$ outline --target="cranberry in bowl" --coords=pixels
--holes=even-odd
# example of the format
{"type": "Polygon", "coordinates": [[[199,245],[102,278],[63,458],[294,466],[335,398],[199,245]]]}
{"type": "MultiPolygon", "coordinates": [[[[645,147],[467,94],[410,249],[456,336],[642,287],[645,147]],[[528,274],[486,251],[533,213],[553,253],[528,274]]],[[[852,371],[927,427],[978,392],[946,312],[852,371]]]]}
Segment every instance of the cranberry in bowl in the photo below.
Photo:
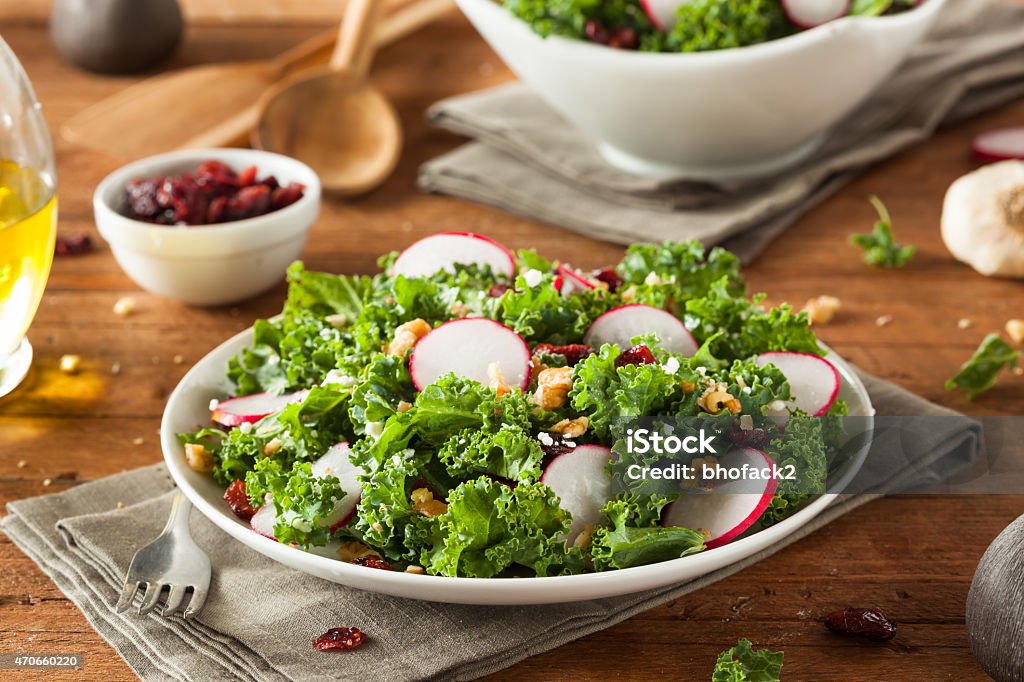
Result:
{"type": "Polygon", "coordinates": [[[145,158],[115,170],[101,182],[94,193],[93,204],[97,226],[124,272],[142,288],[152,293],[199,306],[225,305],[252,297],[279,282],[287,266],[300,255],[309,232],[319,214],[321,194],[320,180],[312,168],[292,158],[259,150],[240,149],[200,149],[171,152],[145,158]]]}

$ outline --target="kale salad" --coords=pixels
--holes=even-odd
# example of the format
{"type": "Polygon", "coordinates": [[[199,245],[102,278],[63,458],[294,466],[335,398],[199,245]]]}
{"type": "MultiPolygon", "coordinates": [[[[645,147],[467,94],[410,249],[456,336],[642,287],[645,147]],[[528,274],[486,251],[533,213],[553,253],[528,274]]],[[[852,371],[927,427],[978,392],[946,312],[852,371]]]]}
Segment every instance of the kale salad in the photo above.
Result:
{"type": "Polygon", "coordinates": [[[840,379],[811,331],[806,314],[785,306],[766,308],[761,295],[748,296],[736,256],[718,247],[708,251],[696,242],[632,245],[617,265],[588,273],[527,250],[513,253],[493,240],[469,233],[441,233],[380,259],[381,272],[371,277],[324,274],[294,263],[288,271],[289,290],[281,316],[255,322],[252,341],[226,367],[235,396],[211,402],[211,425],[179,435],[188,465],[224,485],[226,504],[255,531],[281,542],[372,568],[472,578],[550,576],[629,568],[707,551],[789,517],[823,491],[848,407],[838,398],[840,379]],[[623,420],[660,415],[698,424],[719,456],[684,457],[697,478],[632,484],[629,471],[660,466],[665,455],[624,449],[623,420]],[[742,495],[716,495],[715,472],[753,462],[796,470],[799,481],[773,479],[742,495]]]}
{"type": "Polygon", "coordinates": [[[913,9],[922,0],[756,0],[501,0],[502,4],[515,16],[529,24],[535,32],[545,37],[554,35],[596,43],[615,48],[653,52],[695,52],[748,46],[781,38],[845,16],[877,16],[900,13],[913,9]]]}

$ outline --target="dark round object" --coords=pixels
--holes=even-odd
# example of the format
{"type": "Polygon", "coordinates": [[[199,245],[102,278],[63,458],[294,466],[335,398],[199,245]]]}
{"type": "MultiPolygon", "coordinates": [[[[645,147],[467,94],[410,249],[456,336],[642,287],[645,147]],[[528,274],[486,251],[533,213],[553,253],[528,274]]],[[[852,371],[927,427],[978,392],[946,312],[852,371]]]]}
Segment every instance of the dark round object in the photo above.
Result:
{"type": "Polygon", "coordinates": [[[54,45],[63,59],[81,68],[95,72],[113,74],[129,74],[147,70],[168,56],[179,43],[183,29],[183,19],[177,0],[55,0],[51,17],[51,35],[54,45]]]}
{"type": "Polygon", "coordinates": [[[983,669],[998,682],[1024,682],[1024,515],[1008,526],[991,544],[981,559],[971,585],[966,608],[966,625],[972,653],[983,669]]]}

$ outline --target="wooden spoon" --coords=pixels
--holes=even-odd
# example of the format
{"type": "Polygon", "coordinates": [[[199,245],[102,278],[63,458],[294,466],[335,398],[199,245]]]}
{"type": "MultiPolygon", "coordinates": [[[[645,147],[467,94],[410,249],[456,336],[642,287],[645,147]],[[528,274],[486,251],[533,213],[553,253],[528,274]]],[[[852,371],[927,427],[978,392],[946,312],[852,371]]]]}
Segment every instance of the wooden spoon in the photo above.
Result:
{"type": "MultiPolygon", "coordinates": [[[[60,130],[65,140],[94,149],[126,157],[133,157],[184,148],[214,147],[245,143],[249,132],[259,118],[259,98],[276,82],[299,71],[325,65],[339,33],[333,30],[312,38],[272,60],[207,65],[184,69],[147,79],[85,109],[64,123],[60,130]]],[[[388,0],[383,4],[393,11],[380,22],[374,39],[378,47],[389,44],[422,27],[450,10],[454,5],[453,0],[388,0]]]]}
{"type": "Polygon", "coordinates": [[[350,0],[339,33],[339,39],[328,68],[287,79],[268,91],[262,100],[263,113],[250,138],[254,147],[291,156],[305,162],[317,172],[326,191],[349,196],[365,193],[383,182],[395,168],[402,147],[402,130],[396,113],[385,97],[365,79],[374,51],[371,38],[380,12],[379,0],[350,0]]]}

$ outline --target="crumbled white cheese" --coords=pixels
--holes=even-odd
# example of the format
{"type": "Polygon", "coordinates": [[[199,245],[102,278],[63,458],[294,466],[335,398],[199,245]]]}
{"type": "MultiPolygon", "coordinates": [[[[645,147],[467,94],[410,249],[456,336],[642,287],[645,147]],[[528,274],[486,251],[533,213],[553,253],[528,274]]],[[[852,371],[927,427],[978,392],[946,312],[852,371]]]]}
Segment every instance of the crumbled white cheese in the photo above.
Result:
{"type": "Polygon", "coordinates": [[[296,529],[307,533],[312,531],[312,526],[308,522],[301,518],[297,517],[292,521],[291,525],[296,529]]]}
{"type": "Polygon", "coordinates": [[[703,366],[700,366],[696,368],[696,372],[701,376],[706,376],[707,370],[707,368],[703,366]]]}
{"type": "Polygon", "coordinates": [[[739,423],[740,429],[744,431],[748,431],[752,430],[754,426],[753,417],[750,415],[741,415],[739,419],[739,423]]]}
{"type": "Polygon", "coordinates": [[[344,387],[348,387],[353,385],[357,382],[354,378],[338,369],[332,369],[327,374],[321,384],[322,386],[337,385],[344,387]]]}
{"type": "Polygon", "coordinates": [[[406,459],[412,458],[415,454],[415,449],[411,448],[407,448],[402,451],[402,456],[406,459]]]}
{"type": "Polygon", "coordinates": [[[748,386],[745,386],[741,389],[743,393],[748,395],[752,393],[752,389],[748,386]]]}
{"type": "Polygon", "coordinates": [[[554,440],[548,433],[544,432],[540,432],[537,437],[540,442],[544,445],[551,446],[554,444],[554,440]]]}
{"type": "Polygon", "coordinates": [[[211,399],[209,403],[209,409],[211,412],[217,409],[219,405],[219,400],[215,399],[211,399]]]}
{"type": "Polygon", "coordinates": [[[646,276],[644,282],[646,285],[653,286],[659,285],[663,283],[662,279],[658,275],[652,271],[646,276]]]}
{"type": "Polygon", "coordinates": [[[671,357],[661,366],[665,373],[672,375],[676,374],[680,368],[680,364],[677,358],[671,357]]]}
{"type": "Polygon", "coordinates": [[[376,421],[378,422],[368,422],[365,428],[366,434],[373,439],[379,439],[383,431],[383,422],[376,421]]]}
{"type": "Polygon", "coordinates": [[[523,275],[526,285],[532,288],[538,286],[541,282],[543,278],[543,274],[537,269],[529,269],[523,275]]]}
{"type": "Polygon", "coordinates": [[[786,408],[786,403],[780,400],[775,400],[767,405],[767,409],[773,412],[783,412],[786,408]]]}
{"type": "Polygon", "coordinates": [[[253,428],[253,424],[249,422],[244,422],[239,425],[239,430],[244,434],[249,434],[253,428]]]}

